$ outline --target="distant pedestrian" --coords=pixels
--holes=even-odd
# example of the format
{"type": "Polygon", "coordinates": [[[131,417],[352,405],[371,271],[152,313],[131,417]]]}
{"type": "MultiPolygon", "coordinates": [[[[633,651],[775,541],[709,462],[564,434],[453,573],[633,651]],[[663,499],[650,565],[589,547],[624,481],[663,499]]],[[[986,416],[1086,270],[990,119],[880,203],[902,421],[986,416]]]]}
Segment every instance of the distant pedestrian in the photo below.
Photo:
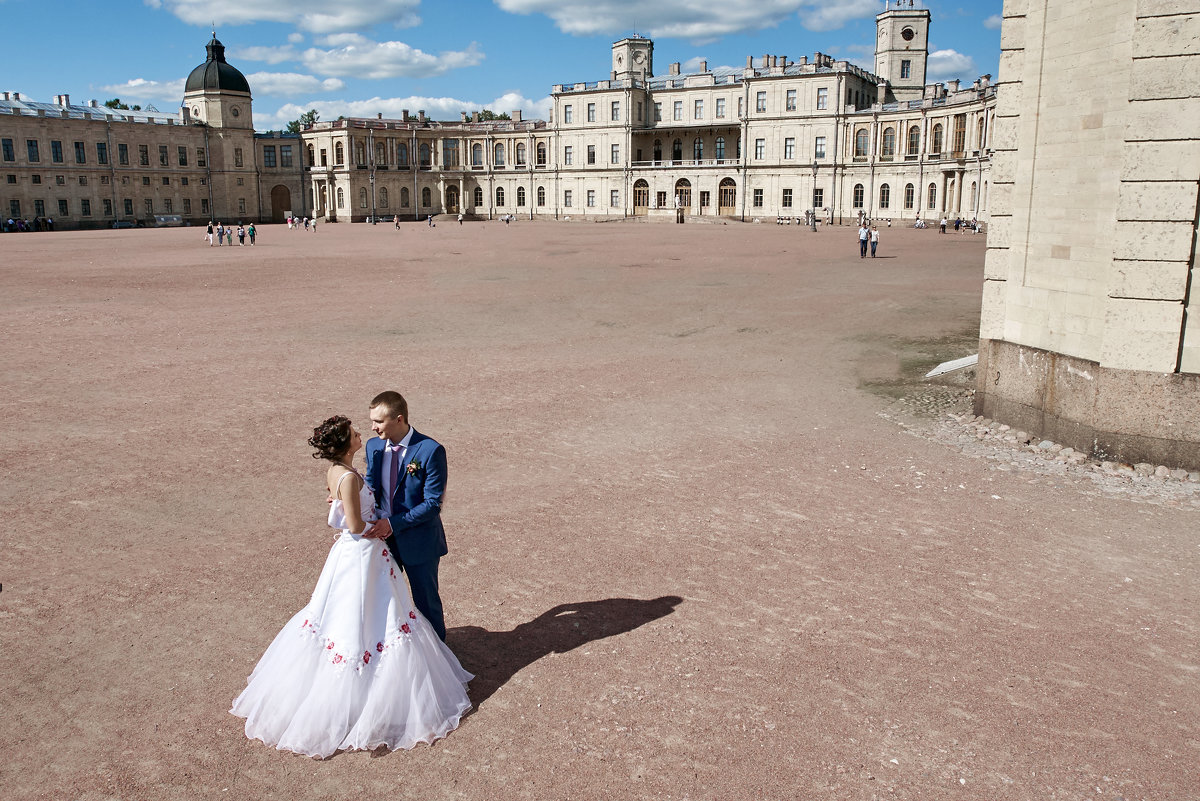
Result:
{"type": "Polygon", "coordinates": [[[53,218],[48,218],[47,221],[48,230],[53,232],[54,228],[54,223],[53,218]]]}
{"type": "Polygon", "coordinates": [[[239,223],[237,230],[237,235],[239,243],[239,246],[245,246],[245,240],[246,232],[243,224],[239,223]]]}
{"type": "Polygon", "coordinates": [[[464,217],[461,211],[458,215],[457,219],[460,226],[462,226],[464,217]]]}
{"type": "Polygon", "coordinates": [[[227,242],[228,246],[232,247],[233,241],[234,230],[232,226],[226,228],[226,234],[227,242]]]}
{"type": "Polygon", "coordinates": [[[317,219],[318,218],[314,217],[311,222],[312,228],[311,226],[311,230],[315,235],[317,228],[317,219]]]}
{"type": "Polygon", "coordinates": [[[860,247],[860,258],[864,258],[866,257],[870,235],[870,231],[865,224],[860,225],[858,235],[860,247]]]}
{"type": "Polygon", "coordinates": [[[875,259],[879,236],[878,225],[873,225],[870,234],[870,249],[871,257],[875,259]]]}
{"type": "Polygon", "coordinates": [[[252,222],[247,229],[247,233],[250,239],[250,245],[254,247],[256,236],[256,227],[252,222]]]}
{"type": "Polygon", "coordinates": [[[303,218],[303,229],[306,231],[310,230],[309,229],[309,219],[307,216],[303,218]]]}
{"type": "Polygon", "coordinates": [[[399,216],[395,214],[394,219],[394,226],[396,230],[400,230],[399,220],[399,216]]]}
{"type": "Polygon", "coordinates": [[[948,223],[948,220],[944,214],[940,221],[940,233],[945,235],[948,223]]]}
{"type": "Polygon", "coordinates": [[[211,248],[213,246],[214,232],[214,225],[212,221],[210,221],[207,227],[207,232],[205,237],[211,248]]]}
{"type": "Polygon", "coordinates": [[[433,226],[433,222],[432,215],[427,215],[427,222],[428,226],[432,228],[433,226]]]}
{"type": "Polygon", "coordinates": [[[216,226],[216,230],[217,246],[224,246],[224,228],[222,223],[218,222],[216,226]]]}

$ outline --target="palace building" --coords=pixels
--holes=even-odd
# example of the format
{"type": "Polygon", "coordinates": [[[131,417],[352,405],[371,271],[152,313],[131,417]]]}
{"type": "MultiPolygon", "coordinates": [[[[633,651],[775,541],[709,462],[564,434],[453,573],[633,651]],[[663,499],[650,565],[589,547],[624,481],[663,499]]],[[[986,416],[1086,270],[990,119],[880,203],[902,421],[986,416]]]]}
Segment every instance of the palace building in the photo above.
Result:
{"type": "Polygon", "coordinates": [[[702,218],[801,218],[813,211],[820,220],[976,218],[987,221],[995,88],[986,75],[971,85],[926,83],[930,13],[910,0],[896,0],[878,17],[874,73],[821,53],[793,60],[779,54],[747,59],[745,68],[712,68],[684,74],[675,62],[662,77],[653,72],[654,41],[636,35],[613,43],[607,78],[553,86],[550,120],[483,120],[463,114],[458,121],[436,121],[404,112],[400,119],[352,118],[318,122],[297,135],[254,133],[251,88],[243,75],[225,60],[223,46],[213,35],[205,60],[187,78],[182,108],[175,114],[72,105],[64,94],[52,104],[32,103],[5,92],[0,103],[0,162],[7,218],[54,217],[57,228],[153,223],[160,215],[181,215],[185,221],[281,221],[286,213],[349,222],[396,215],[415,220],[433,214],[601,219],[639,217],[677,222],[702,218]]]}

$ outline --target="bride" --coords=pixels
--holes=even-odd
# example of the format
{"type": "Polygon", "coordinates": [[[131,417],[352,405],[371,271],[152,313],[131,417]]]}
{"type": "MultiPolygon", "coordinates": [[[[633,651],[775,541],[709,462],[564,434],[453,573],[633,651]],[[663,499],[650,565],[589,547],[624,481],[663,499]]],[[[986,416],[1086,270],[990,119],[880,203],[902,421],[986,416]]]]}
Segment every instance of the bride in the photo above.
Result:
{"type": "Polygon", "coordinates": [[[368,522],[376,519],[374,495],[353,465],[354,454],[362,447],[362,438],[345,416],[333,416],[319,425],[309,440],[315,457],[328,460],[327,484],[332,498],[328,524],[341,531],[328,556],[309,603],[287,623],[268,648],[248,679],[247,687],[233,703],[231,713],[246,720],[245,735],[281,749],[314,757],[327,757],[340,750],[406,749],[447,736],[471,707],[465,686],[472,678],[413,605],[398,565],[384,542],[361,538],[368,522]]]}

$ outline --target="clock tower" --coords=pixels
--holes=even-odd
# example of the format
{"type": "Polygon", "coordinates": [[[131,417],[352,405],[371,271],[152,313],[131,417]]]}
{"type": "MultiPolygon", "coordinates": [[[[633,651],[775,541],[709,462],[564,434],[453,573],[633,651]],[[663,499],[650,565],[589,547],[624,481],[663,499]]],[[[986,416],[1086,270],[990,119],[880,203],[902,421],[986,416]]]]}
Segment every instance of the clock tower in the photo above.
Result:
{"type": "Polygon", "coordinates": [[[915,7],[915,0],[889,0],[885,11],[877,16],[877,39],[875,57],[875,73],[888,84],[888,98],[880,98],[881,102],[921,99],[924,93],[928,52],[928,33],[931,17],[929,10],[915,7]]]}
{"type": "Polygon", "coordinates": [[[621,40],[612,45],[612,70],[616,79],[621,80],[638,79],[643,80],[653,76],[652,62],[653,54],[653,41],[649,39],[635,35],[621,40]]]}

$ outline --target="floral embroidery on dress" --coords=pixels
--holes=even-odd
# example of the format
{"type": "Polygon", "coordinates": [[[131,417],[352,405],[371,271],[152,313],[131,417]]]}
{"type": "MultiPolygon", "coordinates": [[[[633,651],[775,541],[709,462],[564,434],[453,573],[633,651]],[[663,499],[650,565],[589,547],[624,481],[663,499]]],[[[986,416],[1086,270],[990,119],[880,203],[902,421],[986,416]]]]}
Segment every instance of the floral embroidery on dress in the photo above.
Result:
{"type": "Polygon", "coordinates": [[[410,627],[408,623],[401,624],[400,630],[406,634],[412,633],[410,627]]]}

